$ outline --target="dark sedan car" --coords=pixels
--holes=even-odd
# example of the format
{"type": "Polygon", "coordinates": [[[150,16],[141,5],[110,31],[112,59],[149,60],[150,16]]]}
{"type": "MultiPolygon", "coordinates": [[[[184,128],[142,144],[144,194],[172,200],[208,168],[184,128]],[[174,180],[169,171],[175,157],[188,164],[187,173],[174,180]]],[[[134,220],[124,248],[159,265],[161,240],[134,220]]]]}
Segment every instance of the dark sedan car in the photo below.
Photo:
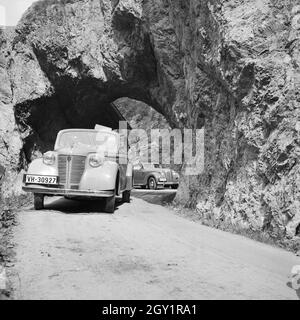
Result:
{"type": "Polygon", "coordinates": [[[134,166],[134,186],[139,186],[143,188],[146,188],[154,190],[160,187],[164,188],[165,187],[172,187],[173,189],[177,189],[179,184],[179,174],[173,170],[169,169],[164,169],[160,164],[144,163],[139,163],[134,166]]]}

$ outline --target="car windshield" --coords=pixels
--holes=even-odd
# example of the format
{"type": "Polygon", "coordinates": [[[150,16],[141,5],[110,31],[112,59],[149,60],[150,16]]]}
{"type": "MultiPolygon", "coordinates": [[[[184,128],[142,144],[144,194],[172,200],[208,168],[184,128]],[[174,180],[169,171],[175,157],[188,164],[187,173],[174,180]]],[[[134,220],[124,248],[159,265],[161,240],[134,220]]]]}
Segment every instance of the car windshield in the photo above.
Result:
{"type": "Polygon", "coordinates": [[[147,170],[150,170],[157,169],[161,168],[160,164],[144,164],[144,168],[147,170]]]}
{"type": "Polygon", "coordinates": [[[110,132],[84,131],[71,131],[69,132],[65,132],[60,135],[60,138],[57,144],[57,148],[81,147],[96,147],[103,150],[108,151],[117,151],[119,143],[118,135],[110,132]]]}

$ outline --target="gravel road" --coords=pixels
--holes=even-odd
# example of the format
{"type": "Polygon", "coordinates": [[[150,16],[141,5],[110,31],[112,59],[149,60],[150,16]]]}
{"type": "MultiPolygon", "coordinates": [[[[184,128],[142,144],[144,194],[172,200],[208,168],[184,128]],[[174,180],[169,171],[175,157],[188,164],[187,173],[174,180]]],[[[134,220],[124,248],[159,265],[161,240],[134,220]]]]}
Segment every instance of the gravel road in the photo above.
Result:
{"type": "Polygon", "coordinates": [[[152,193],[137,190],[131,204],[120,204],[114,215],[101,213],[98,202],[79,202],[56,198],[49,199],[45,210],[37,212],[30,207],[18,213],[18,224],[14,230],[13,239],[16,245],[16,261],[13,272],[14,299],[21,299],[247,299],[298,299],[296,292],[287,286],[288,277],[293,266],[300,263],[300,259],[291,253],[235,235],[206,227],[178,216],[162,206],[147,202],[142,198],[163,200],[164,194],[168,199],[172,198],[172,191],[152,193]]]}

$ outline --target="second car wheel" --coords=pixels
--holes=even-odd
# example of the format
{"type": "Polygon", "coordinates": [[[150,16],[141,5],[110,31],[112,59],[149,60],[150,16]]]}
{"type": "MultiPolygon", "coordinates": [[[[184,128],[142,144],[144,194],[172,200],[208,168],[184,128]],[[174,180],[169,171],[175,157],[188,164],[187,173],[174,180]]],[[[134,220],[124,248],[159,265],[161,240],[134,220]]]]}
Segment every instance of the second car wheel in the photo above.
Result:
{"type": "Polygon", "coordinates": [[[157,188],[157,183],[155,178],[154,177],[150,177],[148,181],[148,189],[152,190],[156,190],[157,188]]]}
{"type": "Polygon", "coordinates": [[[43,210],[44,208],[44,195],[42,194],[34,194],[34,209],[37,210],[43,210]]]}

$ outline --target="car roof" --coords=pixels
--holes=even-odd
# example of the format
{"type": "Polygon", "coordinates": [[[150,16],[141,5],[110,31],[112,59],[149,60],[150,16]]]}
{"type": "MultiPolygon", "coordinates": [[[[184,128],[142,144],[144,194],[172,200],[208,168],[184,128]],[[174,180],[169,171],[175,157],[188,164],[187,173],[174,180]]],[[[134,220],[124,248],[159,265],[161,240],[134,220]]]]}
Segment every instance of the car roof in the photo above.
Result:
{"type": "Polygon", "coordinates": [[[141,163],[144,165],[161,165],[158,163],[144,162],[143,162],[141,163]]]}

